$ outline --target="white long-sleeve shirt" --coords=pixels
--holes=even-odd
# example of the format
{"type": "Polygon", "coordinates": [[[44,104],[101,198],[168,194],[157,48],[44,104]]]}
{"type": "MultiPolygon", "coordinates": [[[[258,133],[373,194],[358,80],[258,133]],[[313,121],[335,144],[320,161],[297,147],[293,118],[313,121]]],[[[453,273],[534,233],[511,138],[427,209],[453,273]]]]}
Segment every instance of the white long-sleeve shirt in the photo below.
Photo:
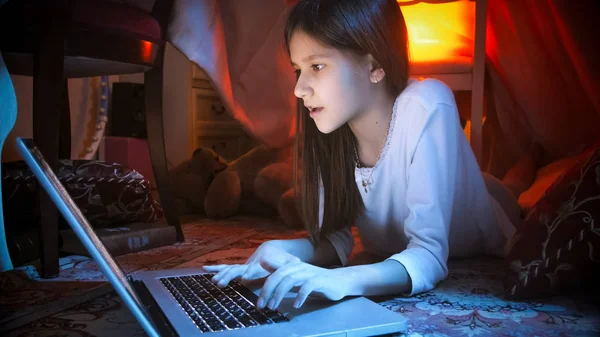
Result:
{"type": "MultiPolygon", "coordinates": [[[[457,109],[452,91],[439,80],[428,79],[423,81],[411,80],[408,86],[396,99],[388,136],[379,160],[374,168],[357,168],[355,172],[356,182],[366,210],[355,221],[365,250],[399,262],[405,267],[412,281],[411,295],[430,290],[447,276],[447,261],[449,257],[464,257],[482,253],[501,255],[512,225],[501,207],[488,193],[477,162],[460,125],[457,109]],[[363,190],[362,179],[368,179],[367,193],[363,190]]],[[[350,228],[331,233],[327,238],[334,246],[343,265],[346,265],[354,244],[350,228]]],[[[320,223],[323,215],[323,191],[321,188],[320,201],[320,223]]]]}

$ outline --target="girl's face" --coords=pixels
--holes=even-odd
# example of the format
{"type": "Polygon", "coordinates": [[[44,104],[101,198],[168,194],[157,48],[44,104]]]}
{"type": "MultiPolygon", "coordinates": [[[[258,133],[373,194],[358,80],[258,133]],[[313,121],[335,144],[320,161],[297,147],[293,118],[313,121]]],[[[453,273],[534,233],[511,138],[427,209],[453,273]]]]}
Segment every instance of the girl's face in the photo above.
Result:
{"type": "Polygon", "coordinates": [[[297,97],[302,99],[305,106],[310,110],[310,117],[314,119],[317,127],[322,133],[330,133],[356,117],[368,108],[374,95],[370,95],[372,88],[370,66],[366,58],[362,61],[348,54],[322,44],[302,32],[295,32],[292,37],[290,43],[290,52],[292,64],[299,76],[294,92],[297,97]]]}

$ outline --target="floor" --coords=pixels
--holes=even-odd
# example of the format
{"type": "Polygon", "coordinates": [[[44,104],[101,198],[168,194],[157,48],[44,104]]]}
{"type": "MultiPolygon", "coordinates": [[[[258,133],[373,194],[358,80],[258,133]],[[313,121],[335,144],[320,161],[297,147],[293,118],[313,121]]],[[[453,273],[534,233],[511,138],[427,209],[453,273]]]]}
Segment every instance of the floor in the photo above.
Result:
{"type": "MultiPolygon", "coordinates": [[[[412,297],[396,296],[371,298],[383,306],[408,318],[410,322],[405,336],[598,336],[600,332],[600,310],[582,297],[556,297],[533,302],[521,302],[507,301],[502,298],[502,260],[483,257],[449,262],[450,275],[432,291],[412,297]]],[[[49,280],[39,279],[35,265],[25,266],[0,275],[0,335],[7,336],[145,336],[143,331],[100,272],[94,261],[84,256],[69,256],[61,259],[61,271],[58,278],[49,280]]],[[[187,219],[184,223],[185,242],[118,257],[117,262],[126,273],[138,270],[198,267],[205,264],[228,263],[243,263],[261,243],[267,240],[303,237],[305,232],[284,228],[277,219],[265,218],[240,217],[221,221],[199,218],[187,219]]],[[[355,231],[356,247],[352,258],[356,259],[362,248],[359,237],[355,231]]]]}

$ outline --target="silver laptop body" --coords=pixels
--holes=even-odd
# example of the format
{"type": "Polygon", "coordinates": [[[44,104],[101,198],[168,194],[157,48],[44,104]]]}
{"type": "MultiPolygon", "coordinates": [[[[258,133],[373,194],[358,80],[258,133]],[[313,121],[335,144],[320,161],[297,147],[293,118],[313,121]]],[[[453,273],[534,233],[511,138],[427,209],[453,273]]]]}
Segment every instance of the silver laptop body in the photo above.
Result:
{"type": "Polygon", "coordinates": [[[282,302],[277,312],[269,310],[258,310],[254,305],[259,289],[251,290],[235,281],[222,291],[228,302],[219,302],[220,290],[209,289],[210,284],[206,282],[211,276],[199,269],[179,269],[136,272],[126,275],[110,254],[51,169],[31,138],[16,138],[17,148],[41,185],[45,190],[119,295],[149,336],[192,336],[208,334],[216,336],[278,336],[373,336],[403,332],[406,328],[406,318],[392,312],[364,297],[354,297],[335,302],[309,297],[301,308],[295,309],[292,305],[296,294],[290,292],[282,302]],[[205,309],[210,310],[209,314],[220,312],[234,318],[226,320],[211,317],[209,322],[220,323],[226,327],[221,331],[213,331],[206,318],[199,313],[205,309]],[[234,311],[245,310],[238,316],[232,316],[234,311]]]}

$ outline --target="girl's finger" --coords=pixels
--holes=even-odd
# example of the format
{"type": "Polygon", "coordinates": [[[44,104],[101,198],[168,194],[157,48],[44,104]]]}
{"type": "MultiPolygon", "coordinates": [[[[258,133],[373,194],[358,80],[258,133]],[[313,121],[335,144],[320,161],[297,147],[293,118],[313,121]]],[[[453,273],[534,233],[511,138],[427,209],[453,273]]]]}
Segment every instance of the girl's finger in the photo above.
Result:
{"type": "Polygon", "coordinates": [[[242,280],[247,281],[262,278],[268,274],[268,272],[263,269],[260,265],[259,263],[253,263],[248,265],[248,267],[245,272],[241,277],[242,280]]]}
{"type": "Polygon", "coordinates": [[[219,271],[218,272],[217,274],[212,277],[211,281],[215,283],[219,282],[222,278],[225,273],[233,267],[230,265],[226,265],[224,268],[219,271]]]}
{"type": "Polygon", "coordinates": [[[226,268],[229,265],[220,264],[222,265],[208,265],[200,267],[205,271],[210,272],[218,272],[226,268]]]}
{"type": "Polygon", "coordinates": [[[266,306],[271,298],[273,293],[277,287],[285,277],[291,273],[297,272],[306,266],[305,264],[291,264],[279,268],[273,273],[268,277],[261,290],[257,304],[258,308],[262,308],[266,306]]]}
{"type": "Polygon", "coordinates": [[[303,305],[307,298],[317,287],[316,281],[313,280],[315,279],[308,279],[300,288],[300,289],[297,294],[296,301],[295,299],[294,306],[295,308],[299,308],[303,305]]]}
{"type": "Polygon", "coordinates": [[[274,256],[264,257],[260,259],[260,264],[262,268],[272,273],[284,266],[292,264],[298,264],[302,261],[297,257],[289,254],[281,257],[279,256],[274,256]]]}
{"type": "Polygon", "coordinates": [[[299,272],[291,273],[286,276],[282,280],[276,288],[271,299],[268,303],[268,307],[273,310],[278,308],[286,294],[290,291],[293,287],[303,283],[308,275],[299,270],[299,272]]]}
{"type": "Polygon", "coordinates": [[[220,287],[224,287],[228,285],[232,280],[240,277],[245,273],[248,267],[248,265],[235,265],[230,267],[229,269],[224,271],[222,276],[221,277],[218,281],[217,285],[220,287]]]}

